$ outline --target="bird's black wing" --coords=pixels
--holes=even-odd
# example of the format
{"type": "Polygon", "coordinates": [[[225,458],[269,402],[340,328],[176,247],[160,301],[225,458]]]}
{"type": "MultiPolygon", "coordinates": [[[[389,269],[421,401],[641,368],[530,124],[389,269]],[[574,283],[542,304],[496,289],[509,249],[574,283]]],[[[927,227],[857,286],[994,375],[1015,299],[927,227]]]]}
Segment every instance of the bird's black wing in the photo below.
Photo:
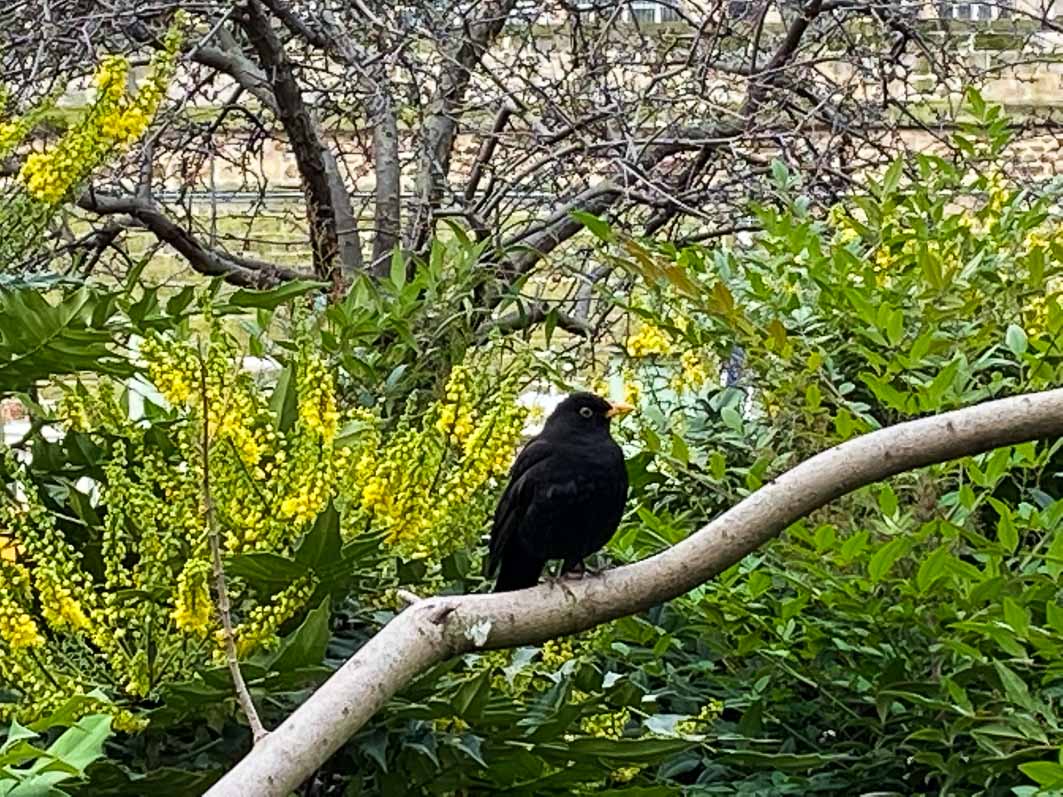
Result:
{"type": "Polygon", "coordinates": [[[485,573],[490,577],[498,567],[503,551],[526,513],[533,496],[531,484],[535,477],[529,475],[541,469],[544,464],[548,463],[551,453],[551,446],[540,438],[533,438],[519,454],[510,471],[508,484],[497,506],[492,527],[487,558],[485,564],[485,573]]]}

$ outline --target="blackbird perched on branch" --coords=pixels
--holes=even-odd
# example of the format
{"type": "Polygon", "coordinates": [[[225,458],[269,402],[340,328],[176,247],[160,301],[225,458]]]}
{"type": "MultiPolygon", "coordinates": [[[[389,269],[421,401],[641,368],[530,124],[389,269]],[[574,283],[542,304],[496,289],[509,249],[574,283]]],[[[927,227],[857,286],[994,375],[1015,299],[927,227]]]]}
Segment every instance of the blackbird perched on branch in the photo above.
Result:
{"type": "Polygon", "coordinates": [[[611,403],[591,393],[575,393],[565,398],[547,420],[541,433],[530,441],[518,456],[510,472],[510,481],[496,509],[486,563],[486,576],[498,572],[494,592],[510,591],[535,586],[548,560],[563,560],[562,575],[584,571],[583,558],[601,549],[615,533],[622,517],[627,498],[628,480],[622,451],[610,434],[610,419],[633,409],[624,403],[611,403]]]}

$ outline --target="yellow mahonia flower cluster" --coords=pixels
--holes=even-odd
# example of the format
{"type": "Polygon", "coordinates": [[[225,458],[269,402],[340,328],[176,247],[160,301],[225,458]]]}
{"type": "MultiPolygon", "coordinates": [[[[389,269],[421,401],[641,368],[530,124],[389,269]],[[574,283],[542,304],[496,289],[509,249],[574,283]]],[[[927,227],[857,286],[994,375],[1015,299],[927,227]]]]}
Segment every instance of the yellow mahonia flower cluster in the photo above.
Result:
{"type": "Polygon", "coordinates": [[[141,345],[141,351],[146,360],[148,375],[152,383],[166,401],[175,406],[185,406],[199,391],[199,363],[193,348],[152,337],[145,340],[141,345]]]}
{"type": "MultiPolygon", "coordinates": [[[[227,554],[260,549],[288,556],[350,469],[348,448],[332,445],[338,424],[332,380],[319,356],[305,348],[293,357],[294,413],[285,427],[266,394],[241,367],[234,340],[214,331],[201,356],[190,344],[162,338],[144,342],[146,372],[157,380],[171,406],[171,421],[149,427],[128,419],[110,382],[72,386],[57,411],[68,435],[89,435],[101,450],[102,475],[96,486],[100,515],[102,574],[82,565],[82,554],[56,525],[56,517],[45,508],[28,473],[10,450],[0,447],[0,469],[15,500],[0,500],[0,537],[12,541],[20,552],[17,562],[0,561],[0,566],[21,568],[28,596],[0,603],[0,685],[23,696],[11,711],[33,719],[88,687],[66,659],[51,652],[73,639],[93,650],[116,695],[147,697],[167,682],[187,677],[210,659],[219,623],[212,598],[203,484],[204,383],[212,502],[227,554]],[[129,600],[128,594],[167,594],[169,598],[129,600]]],[[[314,589],[309,575],[264,601],[238,580],[231,580],[229,593],[241,656],[275,643],[278,627],[301,610],[314,589]]],[[[120,721],[132,728],[138,720],[124,714],[120,721]]]]}
{"type": "Polygon", "coordinates": [[[30,573],[24,566],[13,562],[0,562],[0,575],[3,579],[4,590],[0,595],[0,639],[13,651],[41,646],[45,641],[37,623],[27,610],[30,597],[32,595],[30,573]]]}
{"type": "Polygon", "coordinates": [[[178,576],[176,587],[172,617],[177,628],[196,637],[207,637],[216,626],[217,612],[210,592],[209,581],[211,573],[210,562],[205,558],[192,558],[187,561],[178,576]]]}
{"type": "Polygon", "coordinates": [[[626,348],[628,355],[636,358],[647,357],[655,355],[666,355],[672,352],[672,343],[667,332],[654,324],[643,321],[636,332],[627,339],[626,348]]]}
{"type": "Polygon", "coordinates": [[[629,372],[624,374],[623,389],[623,401],[633,406],[637,406],[640,400],[642,391],[636,376],[629,372]]]}
{"type": "Polygon", "coordinates": [[[576,648],[571,638],[550,639],[541,646],[541,661],[544,666],[552,670],[556,669],[576,656],[576,648]]]}
{"type": "Polygon", "coordinates": [[[298,375],[299,419],[307,431],[320,437],[323,442],[331,443],[336,435],[340,414],[337,409],[334,380],[323,359],[308,354],[304,361],[304,366],[298,375]]]}
{"type": "Polygon", "coordinates": [[[685,350],[679,358],[679,369],[673,377],[671,384],[674,390],[681,392],[687,390],[698,390],[710,381],[710,366],[718,373],[719,367],[718,361],[711,352],[706,356],[693,350],[685,350]]]}
{"type": "MultiPolygon", "coordinates": [[[[55,91],[18,117],[5,121],[0,121],[0,158],[6,157],[11,154],[46,114],[54,108],[59,92],[55,91]]],[[[6,92],[0,107],[6,102],[6,92]]]]}
{"type": "Polygon", "coordinates": [[[33,719],[56,709],[72,695],[85,691],[47,642],[50,632],[78,638],[106,653],[113,650],[113,634],[92,619],[105,615],[105,606],[90,575],[82,567],[82,554],[63,534],[56,525],[54,516],[45,508],[25,467],[8,447],[0,446],[0,471],[16,489],[0,497],[0,534],[15,539],[24,555],[23,562],[0,561],[0,577],[5,585],[0,605],[0,685],[21,695],[20,702],[0,704],[0,718],[33,719]]]}
{"type": "Polygon", "coordinates": [[[700,709],[698,714],[676,723],[675,728],[677,734],[684,735],[695,735],[707,733],[711,725],[722,715],[724,707],[722,701],[712,700],[700,709]]]}
{"type": "Polygon", "coordinates": [[[626,707],[613,712],[602,713],[583,718],[580,723],[580,729],[585,734],[602,738],[617,739],[621,738],[627,725],[631,719],[630,710],[626,707]]]}
{"type": "Polygon", "coordinates": [[[620,784],[628,783],[636,777],[642,771],[643,766],[637,766],[622,767],[612,771],[609,776],[609,781],[620,784]]]}
{"type": "MultiPolygon", "coordinates": [[[[220,653],[219,622],[213,598],[204,484],[204,430],[212,507],[225,557],[259,550],[290,557],[323,509],[334,501],[341,517],[341,532],[349,537],[368,529],[385,531],[399,556],[438,559],[478,535],[489,512],[491,493],[505,473],[519,444],[526,412],[516,401],[517,383],[494,384],[472,363],[455,369],[439,399],[421,411],[413,404],[395,427],[370,409],[339,411],[333,375],[325,359],[303,339],[286,362],[287,373],[273,387],[260,384],[242,368],[241,348],[208,317],[209,337],[200,345],[162,335],[147,338],[140,349],[145,373],[162,395],[165,420],[146,424],[129,419],[112,382],[71,386],[57,412],[69,437],[86,436],[99,450],[100,471],[91,501],[99,508],[99,558],[89,567],[38,494],[31,477],[10,451],[0,447],[0,470],[15,500],[0,500],[0,536],[18,545],[19,561],[0,565],[22,568],[27,593],[0,604],[0,685],[22,696],[13,711],[31,717],[86,689],[83,677],[60,653],[63,646],[89,647],[103,674],[92,679],[119,697],[136,699],[156,694],[161,685],[188,677],[220,653]],[[163,597],[131,600],[131,594],[163,597]]],[[[278,629],[304,609],[316,586],[311,573],[268,597],[238,578],[230,579],[229,596],[240,656],[277,644],[278,629]]]]}
{"type": "Polygon", "coordinates": [[[843,247],[861,239],[861,235],[855,224],[855,221],[843,204],[835,204],[830,209],[828,215],[828,223],[834,231],[834,242],[839,246],[843,247]]]}
{"type": "Polygon", "coordinates": [[[1008,202],[1011,197],[1011,192],[1007,187],[1003,175],[999,172],[994,171],[987,179],[986,193],[987,199],[985,210],[991,216],[997,216],[1008,202]]]}
{"type": "Polygon", "coordinates": [[[133,97],[129,95],[126,86],[130,63],[122,56],[110,56],[102,60],[96,72],[97,100],[84,123],[73,126],[55,145],[45,151],[29,154],[20,169],[19,178],[30,196],[46,205],[53,206],[60,204],[85,180],[87,176],[116,151],[125,149],[145,132],[164,97],[166,88],[173,74],[182,37],[179,21],[168,32],[163,49],[153,58],[149,74],[133,97]]]}
{"type": "Polygon", "coordinates": [[[468,541],[483,523],[485,488],[506,474],[519,442],[527,411],[516,402],[516,383],[506,382],[493,388],[478,384],[471,366],[457,365],[451,372],[441,398],[423,413],[407,412],[386,440],[364,412],[356,419],[369,428],[351,456],[353,465],[341,489],[342,504],[349,509],[345,522],[356,528],[367,525],[387,531],[389,541],[405,556],[437,560],[468,541]]]}
{"type": "Polygon", "coordinates": [[[445,401],[439,408],[436,429],[442,434],[461,444],[468,439],[474,428],[473,408],[471,405],[473,400],[469,388],[469,369],[460,363],[453,368],[445,390],[445,401]]]}
{"type": "Polygon", "coordinates": [[[463,733],[469,729],[469,725],[461,717],[454,716],[433,719],[432,724],[436,732],[443,733],[463,733]]]}
{"type": "MultiPolygon", "coordinates": [[[[233,338],[215,333],[201,365],[199,355],[188,342],[151,338],[140,347],[152,382],[168,402],[191,419],[199,418],[204,400],[201,385],[205,382],[208,432],[212,453],[212,480],[216,486],[215,503],[226,531],[226,543],[233,551],[284,549],[294,543],[336,494],[335,485],[349,468],[350,449],[332,446],[340,421],[332,375],[320,355],[303,346],[292,362],[297,415],[291,427],[282,431],[265,392],[239,364],[239,354],[233,338]]],[[[188,438],[185,456],[194,464],[200,442],[193,433],[188,438]]]]}

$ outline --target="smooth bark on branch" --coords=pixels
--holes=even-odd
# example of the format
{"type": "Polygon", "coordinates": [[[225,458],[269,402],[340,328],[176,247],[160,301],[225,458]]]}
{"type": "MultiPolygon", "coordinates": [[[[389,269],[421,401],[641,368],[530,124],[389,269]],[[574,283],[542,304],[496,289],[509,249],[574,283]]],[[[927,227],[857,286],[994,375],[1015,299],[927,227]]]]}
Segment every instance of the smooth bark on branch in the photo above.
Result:
{"type": "Polygon", "coordinates": [[[722,572],[805,516],[846,493],[905,471],[1024,442],[1063,434],[1063,388],[998,400],[893,426],[855,438],[814,456],[778,477],[677,545],[653,557],[578,582],[541,586],[517,592],[424,599],[404,610],[369,641],[285,721],[207,792],[208,797],[283,797],[306,779],[408,682],[434,664],[462,652],[534,644],[563,635],[575,633],[675,598],[722,572]]]}

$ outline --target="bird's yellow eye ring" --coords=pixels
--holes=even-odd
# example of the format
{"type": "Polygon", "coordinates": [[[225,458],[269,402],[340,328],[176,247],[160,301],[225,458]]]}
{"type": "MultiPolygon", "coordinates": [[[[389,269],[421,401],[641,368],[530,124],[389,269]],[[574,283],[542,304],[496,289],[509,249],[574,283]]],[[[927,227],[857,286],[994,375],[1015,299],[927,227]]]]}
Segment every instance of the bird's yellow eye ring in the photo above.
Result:
{"type": "Polygon", "coordinates": [[[584,407],[580,408],[579,412],[582,417],[587,418],[591,418],[593,414],[591,407],[584,407]]]}

